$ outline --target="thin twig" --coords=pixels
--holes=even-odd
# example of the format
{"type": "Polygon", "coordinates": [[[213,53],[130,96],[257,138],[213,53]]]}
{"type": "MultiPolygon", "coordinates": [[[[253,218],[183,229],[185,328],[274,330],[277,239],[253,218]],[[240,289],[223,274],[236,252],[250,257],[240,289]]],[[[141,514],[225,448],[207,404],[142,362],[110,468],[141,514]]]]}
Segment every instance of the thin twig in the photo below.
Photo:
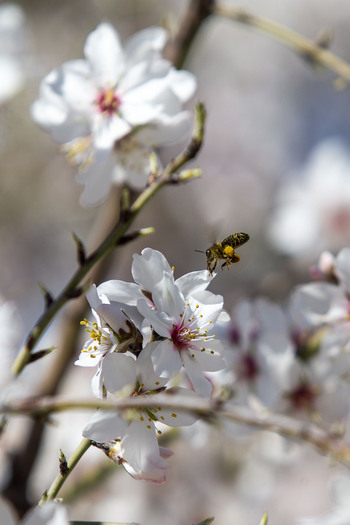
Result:
{"type": "Polygon", "coordinates": [[[183,67],[184,62],[188,54],[190,48],[199,30],[206,19],[213,11],[215,0],[191,0],[182,19],[177,32],[172,39],[169,40],[165,49],[164,56],[173,63],[175,67],[179,68],[183,67]]]}
{"type": "Polygon", "coordinates": [[[70,474],[81,458],[89,448],[91,445],[91,440],[84,438],[80,443],[70,458],[67,463],[67,469],[63,472],[59,472],[49,489],[43,495],[39,503],[39,504],[43,504],[47,501],[55,499],[59,491],[70,474]]]}
{"type": "Polygon", "coordinates": [[[213,10],[213,14],[233,20],[237,22],[257,29],[269,35],[274,37],[291,48],[295,50],[312,64],[318,64],[332,71],[349,85],[350,83],[350,65],[345,61],[338,57],[328,50],[296,32],[284,26],[265,18],[257,16],[242,8],[218,3],[213,10]]]}

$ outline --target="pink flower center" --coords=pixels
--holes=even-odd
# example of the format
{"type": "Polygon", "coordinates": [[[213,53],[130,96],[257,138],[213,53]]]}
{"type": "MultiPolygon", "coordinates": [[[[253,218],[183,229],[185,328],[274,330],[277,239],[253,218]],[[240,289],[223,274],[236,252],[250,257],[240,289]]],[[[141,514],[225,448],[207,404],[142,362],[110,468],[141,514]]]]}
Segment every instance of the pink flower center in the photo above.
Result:
{"type": "Polygon", "coordinates": [[[170,335],[172,341],[175,347],[179,350],[185,350],[191,346],[191,341],[195,338],[195,334],[191,333],[191,331],[188,327],[180,325],[173,325],[170,335]]]}
{"type": "Polygon", "coordinates": [[[119,97],[113,89],[109,89],[100,93],[97,98],[97,104],[100,112],[105,113],[110,116],[118,111],[121,101],[119,97]]]}
{"type": "Polygon", "coordinates": [[[241,358],[238,366],[238,370],[240,379],[244,380],[249,382],[255,380],[259,373],[260,372],[258,363],[253,355],[246,355],[241,358]]]}
{"type": "Polygon", "coordinates": [[[296,410],[308,410],[312,408],[317,397],[317,391],[315,387],[307,383],[302,382],[294,390],[290,392],[287,396],[292,406],[296,410]]]}

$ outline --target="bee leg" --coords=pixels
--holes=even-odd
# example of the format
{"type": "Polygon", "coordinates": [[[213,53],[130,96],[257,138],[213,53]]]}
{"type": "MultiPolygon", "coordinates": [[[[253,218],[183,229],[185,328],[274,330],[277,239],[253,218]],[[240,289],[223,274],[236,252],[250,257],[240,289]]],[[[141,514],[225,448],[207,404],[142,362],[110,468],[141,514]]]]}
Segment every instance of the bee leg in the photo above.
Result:
{"type": "Polygon", "coordinates": [[[215,259],[213,264],[211,265],[209,262],[207,265],[207,269],[209,272],[211,276],[212,276],[215,269],[217,265],[217,260],[215,259]]]}
{"type": "Polygon", "coordinates": [[[231,261],[227,259],[221,266],[222,270],[223,270],[225,266],[228,268],[229,268],[231,261]]]}

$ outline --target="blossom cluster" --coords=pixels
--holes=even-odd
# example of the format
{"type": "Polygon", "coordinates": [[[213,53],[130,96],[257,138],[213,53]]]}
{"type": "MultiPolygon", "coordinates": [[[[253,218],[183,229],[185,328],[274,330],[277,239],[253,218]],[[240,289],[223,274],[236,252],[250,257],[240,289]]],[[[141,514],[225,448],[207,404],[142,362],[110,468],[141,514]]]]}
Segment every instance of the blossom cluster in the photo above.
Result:
{"type": "MultiPolygon", "coordinates": [[[[184,395],[197,395],[208,398],[224,387],[231,392],[231,403],[249,406],[252,410],[268,410],[310,420],[323,426],[344,421],[349,415],[350,382],[348,377],[350,328],[348,320],[350,285],[350,249],[343,249],[336,258],[327,252],[322,255],[318,268],[313,269],[314,281],[295,288],[287,305],[283,307],[264,298],[238,300],[231,318],[223,310],[223,297],[206,290],[213,277],[206,271],[194,271],[175,280],[173,270],[160,252],[147,248],[140,255],[134,254],[132,266],[133,283],[113,280],[91,287],[87,295],[95,321],[82,321],[89,336],[76,362],[78,366],[98,367],[91,384],[95,397],[114,396],[154,396],[171,388],[184,395]]],[[[165,426],[189,426],[195,418],[178,412],[157,408],[150,410],[138,410],[120,414],[99,410],[84,429],[84,435],[101,445],[110,457],[123,465],[134,477],[159,482],[164,481],[168,464],[165,460],[172,452],[158,445],[157,439],[165,426]]]]}
{"type": "Polygon", "coordinates": [[[102,23],[88,36],[84,48],[85,59],[71,60],[50,72],[41,82],[39,99],[32,106],[32,118],[58,142],[71,164],[78,168],[77,180],[85,185],[80,204],[87,206],[99,205],[107,196],[112,184],[125,184],[138,190],[145,186],[149,172],[149,155],[163,146],[182,140],[191,129],[191,112],[183,110],[183,104],[191,98],[196,88],[195,77],[189,72],[177,70],[161,55],[167,39],[167,32],[159,27],[147,28],[133,35],[122,47],[118,33],[110,23],[102,23]]]}
{"type": "Polygon", "coordinates": [[[297,417],[307,418],[327,428],[329,424],[345,421],[349,414],[350,385],[348,372],[350,363],[349,353],[350,345],[349,303],[350,291],[350,248],[345,248],[335,257],[328,252],[322,253],[318,267],[312,268],[313,282],[297,286],[293,291],[287,304],[283,307],[263,298],[239,301],[234,309],[231,322],[227,325],[225,357],[228,366],[221,380],[232,387],[235,403],[246,404],[255,409],[267,409],[297,417]]]}
{"type": "Polygon", "coordinates": [[[223,308],[223,297],[206,290],[213,277],[206,271],[194,271],[175,280],[173,270],[163,255],[155,250],[146,247],[140,255],[134,254],[131,272],[135,282],[112,280],[90,288],[87,295],[95,321],[83,320],[82,324],[89,336],[76,362],[78,366],[98,367],[91,384],[95,397],[114,396],[155,396],[155,409],[130,411],[121,414],[99,410],[92,418],[84,430],[83,435],[98,443],[109,443],[108,455],[120,463],[135,477],[158,482],[164,481],[168,464],[164,459],[171,454],[170,450],[158,446],[157,436],[161,435],[163,426],[184,426],[194,422],[194,416],[176,411],[157,408],[156,394],[175,388],[178,395],[196,395],[208,398],[212,391],[212,384],[205,372],[213,372],[225,368],[221,343],[215,337],[213,330],[216,322],[226,318],[223,308]]]}

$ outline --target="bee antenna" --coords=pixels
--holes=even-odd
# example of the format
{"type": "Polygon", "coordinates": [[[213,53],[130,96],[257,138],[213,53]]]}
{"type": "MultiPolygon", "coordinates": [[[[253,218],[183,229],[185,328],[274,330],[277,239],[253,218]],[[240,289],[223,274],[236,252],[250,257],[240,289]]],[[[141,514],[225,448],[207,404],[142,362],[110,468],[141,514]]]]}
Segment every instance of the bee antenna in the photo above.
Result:
{"type": "Polygon", "coordinates": [[[204,253],[206,253],[204,251],[200,250],[194,250],[195,252],[204,253]]]}

